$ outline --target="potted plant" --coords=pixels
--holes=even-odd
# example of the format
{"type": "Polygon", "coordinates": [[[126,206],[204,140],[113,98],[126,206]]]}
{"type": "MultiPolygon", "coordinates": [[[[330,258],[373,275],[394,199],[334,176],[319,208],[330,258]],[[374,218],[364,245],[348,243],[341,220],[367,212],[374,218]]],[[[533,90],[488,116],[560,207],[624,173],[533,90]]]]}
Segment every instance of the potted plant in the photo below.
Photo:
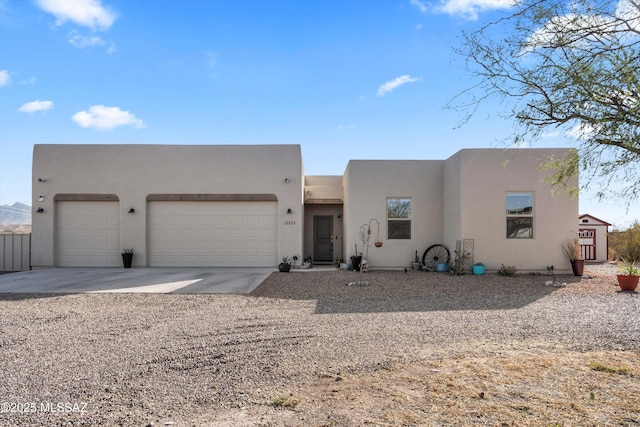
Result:
{"type": "Polygon", "coordinates": [[[282,262],[279,264],[278,269],[281,272],[289,272],[291,267],[291,265],[289,261],[289,257],[286,257],[286,256],[282,258],[282,262]]]}
{"type": "Polygon", "coordinates": [[[485,266],[482,262],[478,262],[474,264],[473,264],[472,268],[473,270],[473,274],[476,275],[483,275],[485,271],[485,266]]]}
{"type": "Polygon", "coordinates": [[[354,244],[355,248],[356,255],[352,256],[351,257],[351,261],[352,269],[355,271],[360,271],[363,256],[361,252],[358,256],[357,244],[354,244]]]}
{"type": "Polygon", "coordinates": [[[133,253],[133,249],[123,249],[122,256],[124,268],[131,268],[132,264],[133,253]]]}
{"type": "Polygon", "coordinates": [[[627,261],[623,258],[619,266],[619,271],[621,274],[617,275],[618,283],[622,291],[633,291],[637,288],[640,277],[640,270],[635,265],[635,261],[627,261]]]}
{"type": "Polygon", "coordinates": [[[416,249],[415,253],[414,260],[411,264],[411,268],[412,270],[416,270],[419,269],[420,265],[420,260],[418,255],[418,251],[416,249]]]}
{"type": "Polygon", "coordinates": [[[579,242],[579,238],[572,238],[564,241],[562,248],[564,254],[569,258],[574,276],[582,276],[584,268],[584,261],[581,256],[581,251],[579,242]]]}

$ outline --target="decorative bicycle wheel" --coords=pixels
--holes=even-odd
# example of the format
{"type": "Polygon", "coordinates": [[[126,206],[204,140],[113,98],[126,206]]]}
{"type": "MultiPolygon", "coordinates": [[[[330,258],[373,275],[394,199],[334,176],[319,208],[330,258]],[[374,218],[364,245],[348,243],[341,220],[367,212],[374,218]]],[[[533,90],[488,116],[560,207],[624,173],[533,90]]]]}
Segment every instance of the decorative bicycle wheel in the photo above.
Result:
{"type": "Polygon", "coordinates": [[[450,252],[447,247],[440,244],[436,244],[431,246],[425,251],[423,255],[422,262],[428,269],[434,271],[439,263],[449,263],[450,259],[450,252]]]}

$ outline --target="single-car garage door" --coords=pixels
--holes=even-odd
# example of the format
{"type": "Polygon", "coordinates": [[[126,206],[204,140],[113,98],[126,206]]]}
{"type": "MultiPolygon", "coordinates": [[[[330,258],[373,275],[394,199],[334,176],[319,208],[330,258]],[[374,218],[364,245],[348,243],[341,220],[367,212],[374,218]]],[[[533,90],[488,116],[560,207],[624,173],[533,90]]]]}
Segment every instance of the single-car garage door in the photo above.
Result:
{"type": "Polygon", "coordinates": [[[115,201],[58,201],[56,205],[56,244],[57,266],[64,267],[118,267],[122,265],[119,234],[119,203],[115,201]]]}
{"type": "Polygon", "coordinates": [[[149,257],[149,265],[153,267],[271,267],[277,264],[277,202],[273,201],[150,201],[148,207],[149,257]]]}

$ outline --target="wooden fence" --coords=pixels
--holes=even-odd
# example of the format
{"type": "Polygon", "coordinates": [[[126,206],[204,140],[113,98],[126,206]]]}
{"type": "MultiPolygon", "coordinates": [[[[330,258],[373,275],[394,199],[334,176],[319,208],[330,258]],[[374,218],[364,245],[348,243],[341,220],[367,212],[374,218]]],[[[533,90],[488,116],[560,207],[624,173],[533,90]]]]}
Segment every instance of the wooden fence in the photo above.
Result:
{"type": "Polygon", "coordinates": [[[0,271],[21,271],[30,270],[31,266],[30,260],[31,238],[31,234],[0,234],[0,271]]]}

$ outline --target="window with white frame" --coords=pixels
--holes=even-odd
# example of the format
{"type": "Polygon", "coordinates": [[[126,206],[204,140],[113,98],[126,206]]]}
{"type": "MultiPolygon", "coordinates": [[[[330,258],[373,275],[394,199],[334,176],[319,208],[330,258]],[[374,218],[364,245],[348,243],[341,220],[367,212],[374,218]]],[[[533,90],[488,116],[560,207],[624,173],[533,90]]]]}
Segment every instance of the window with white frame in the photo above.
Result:
{"type": "Polygon", "coordinates": [[[411,239],[411,208],[412,198],[387,198],[387,239],[411,239]]]}
{"type": "Polygon", "coordinates": [[[531,192],[508,192],[506,195],[506,238],[522,238],[529,239],[533,238],[534,199],[534,194],[531,192]]]}

